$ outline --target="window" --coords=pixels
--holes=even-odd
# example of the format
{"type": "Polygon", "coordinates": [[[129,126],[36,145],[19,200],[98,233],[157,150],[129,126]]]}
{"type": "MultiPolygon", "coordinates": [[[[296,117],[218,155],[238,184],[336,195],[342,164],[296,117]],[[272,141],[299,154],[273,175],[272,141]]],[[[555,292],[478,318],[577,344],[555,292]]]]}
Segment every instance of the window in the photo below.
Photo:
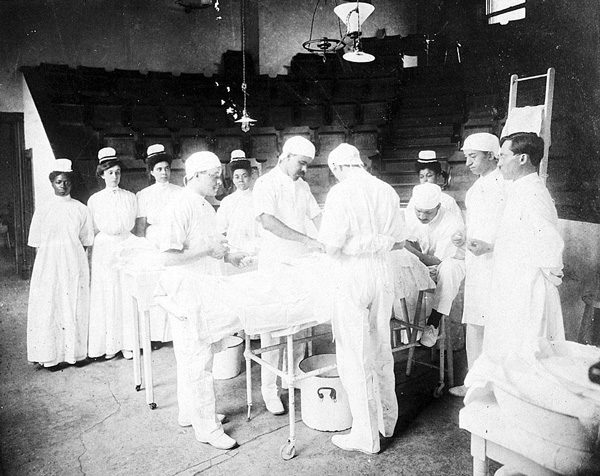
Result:
{"type": "Polygon", "coordinates": [[[510,21],[525,19],[526,15],[525,0],[487,0],[486,5],[486,13],[488,17],[488,24],[506,24],[510,21]]]}

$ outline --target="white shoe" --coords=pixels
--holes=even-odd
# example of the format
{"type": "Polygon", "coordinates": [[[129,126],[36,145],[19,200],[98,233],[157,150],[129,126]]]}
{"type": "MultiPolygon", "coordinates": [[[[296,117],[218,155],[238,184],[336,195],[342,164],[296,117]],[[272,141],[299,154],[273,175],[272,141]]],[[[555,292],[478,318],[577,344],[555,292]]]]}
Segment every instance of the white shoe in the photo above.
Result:
{"type": "Polygon", "coordinates": [[[439,329],[431,325],[427,325],[424,329],[420,341],[421,345],[428,347],[432,347],[436,344],[438,337],[439,333],[439,329]]]}
{"type": "MultiPolygon", "coordinates": [[[[183,420],[178,420],[178,423],[180,427],[191,427],[192,425],[191,421],[183,420]]],[[[217,418],[220,423],[224,423],[227,418],[224,414],[217,413],[217,418]]]]}
{"type": "Polygon", "coordinates": [[[273,397],[265,398],[264,400],[267,410],[271,413],[275,415],[282,415],[285,413],[285,409],[279,397],[275,396],[273,397]]]}
{"type": "Polygon", "coordinates": [[[209,440],[204,440],[200,438],[196,437],[199,442],[203,443],[207,443],[214,447],[218,449],[227,450],[232,449],[238,446],[237,441],[227,435],[224,432],[209,440]]]}
{"type": "Polygon", "coordinates": [[[467,388],[463,385],[459,386],[456,386],[449,389],[448,391],[450,395],[458,397],[465,397],[467,392],[467,388]]]}
{"type": "Polygon", "coordinates": [[[105,354],[104,358],[106,359],[104,360],[110,360],[114,358],[115,358],[116,354],[117,353],[112,353],[108,354],[105,354]]]}
{"type": "Polygon", "coordinates": [[[133,359],[133,352],[128,350],[122,350],[121,352],[124,359],[129,360],[133,359]]]}
{"type": "Polygon", "coordinates": [[[339,448],[346,451],[357,451],[362,452],[368,454],[377,454],[379,451],[371,451],[359,445],[352,441],[351,433],[344,435],[336,435],[332,436],[331,440],[334,445],[339,448]]]}

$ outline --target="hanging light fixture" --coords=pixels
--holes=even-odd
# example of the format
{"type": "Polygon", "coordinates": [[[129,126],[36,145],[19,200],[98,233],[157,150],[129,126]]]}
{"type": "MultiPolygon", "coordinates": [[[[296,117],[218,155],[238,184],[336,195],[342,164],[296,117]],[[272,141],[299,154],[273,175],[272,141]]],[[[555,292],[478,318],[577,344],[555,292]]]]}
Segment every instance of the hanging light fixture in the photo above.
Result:
{"type": "Polygon", "coordinates": [[[245,8],[246,0],[241,0],[241,25],[242,35],[241,39],[242,43],[242,59],[243,63],[242,68],[242,83],[241,87],[243,96],[243,104],[242,117],[234,122],[241,124],[241,128],[243,132],[248,132],[250,128],[256,121],[249,116],[247,112],[247,94],[246,71],[246,59],[245,36],[245,8]]]}
{"type": "Polygon", "coordinates": [[[352,45],[350,50],[342,56],[347,61],[360,63],[371,62],[376,58],[373,55],[363,52],[362,45],[360,40],[362,32],[361,30],[362,24],[374,11],[374,5],[363,1],[348,1],[336,6],[333,10],[336,14],[347,27],[346,35],[352,39],[352,45]]]}
{"type": "MultiPolygon", "coordinates": [[[[312,53],[322,56],[324,63],[326,59],[326,54],[335,52],[344,46],[343,41],[336,39],[329,38],[326,36],[313,39],[313,31],[316,13],[321,0],[317,0],[313,13],[311,23],[310,35],[309,39],[302,44],[303,48],[312,53]]],[[[341,29],[340,31],[340,37],[342,37],[341,29]]]]}

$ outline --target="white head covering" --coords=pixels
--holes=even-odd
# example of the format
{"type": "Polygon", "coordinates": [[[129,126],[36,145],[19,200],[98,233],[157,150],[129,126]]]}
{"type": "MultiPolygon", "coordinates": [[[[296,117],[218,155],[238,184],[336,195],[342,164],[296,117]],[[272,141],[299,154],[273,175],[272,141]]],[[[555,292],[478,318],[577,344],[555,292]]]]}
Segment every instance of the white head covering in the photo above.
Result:
{"type": "Polygon", "coordinates": [[[244,151],[240,149],[236,149],[231,152],[231,156],[230,157],[232,161],[238,159],[245,159],[246,157],[246,155],[244,151]]]}
{"type": "Polygon", "coordinates": [[[66,158],[58,158],[60,159],[56,159],[54,164],[53,171],[56,172],[72,172],[72,161],[66,158]]]}
{"type": "Polygon", "coordinates": [[[442,191],[438,185],[430,183],[425,183],[414,186],[412,196],[414,207],[422,210],[430,210],[434,208],[439,204],[440,204],[442,191]]]}
{"type": "Polygon", "coordinates": [[[217,167],[221,168],[221,163],[216,154],[208,151],[202,151],[191,154],[185,161],[185,171],[186,173],[185,178],[189,180],[191,178],[197,173],[212,169],[217,167]]]}
{"type": "Polygon", "coordinates": [[[492,152],[496,156],[498,155],[500,148],[499,139],[495,135],[488,133],[476,133],[471,135],[466,138],[462,147],[461,150],[473,150],[487,152],[492,152]]]}
{"type": "Polygon", "coordinates": [[[432,150],[424,150],[419,152],[418,158],[418,162],[421,163],[429,163],[437,161],[436,152],[432,150]]]}
{"type": "Polygon", "coordinates": [[[158,154],[165,153],[165,149],[164,145],[160,144],[152,144],[154,145],[150,145],[147,149],[147,157],[149,158],[150,156],[158,154]]]}
{"type": "Polygon", "coordinates": [[[282,154],[291,154],[305,156],[314,159],[316,150],[312,142],[305,138],[300,136],[295,136],[288,139],[284,144],[282,150],[282,154]]]}
{"type": "Polygon", "coordinates": [[[364,165],[360,157],[360,153],[358,149],[354,146],[346,143],[342,143],[330,152],[328,159],[328,164],[331,169],[336,165],[364,165]]]}
{"type": "Polygon", "coordinates": [[[114,148],[110,147],[106,147],[99,150],[98,155],[99,163],[101,163],[105,162],[109,160],[116,160],[117,158],[116,150],[114,148]]]}

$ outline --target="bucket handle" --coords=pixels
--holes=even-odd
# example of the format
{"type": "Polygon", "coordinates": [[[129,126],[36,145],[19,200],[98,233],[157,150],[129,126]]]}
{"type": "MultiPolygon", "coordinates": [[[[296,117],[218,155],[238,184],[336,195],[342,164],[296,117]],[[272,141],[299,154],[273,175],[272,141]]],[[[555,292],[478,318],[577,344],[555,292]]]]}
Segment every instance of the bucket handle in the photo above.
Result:
{"type": "Polygon", "coordinates": [[[334,388],[330,387],[321,387],[317,389],[317,394],[320,399],[322,403],[324,398],[323,390],[329,390],[330,392],[330,396],[331,400],[335,403],[337,400],[336,390],[334,388]]]}

